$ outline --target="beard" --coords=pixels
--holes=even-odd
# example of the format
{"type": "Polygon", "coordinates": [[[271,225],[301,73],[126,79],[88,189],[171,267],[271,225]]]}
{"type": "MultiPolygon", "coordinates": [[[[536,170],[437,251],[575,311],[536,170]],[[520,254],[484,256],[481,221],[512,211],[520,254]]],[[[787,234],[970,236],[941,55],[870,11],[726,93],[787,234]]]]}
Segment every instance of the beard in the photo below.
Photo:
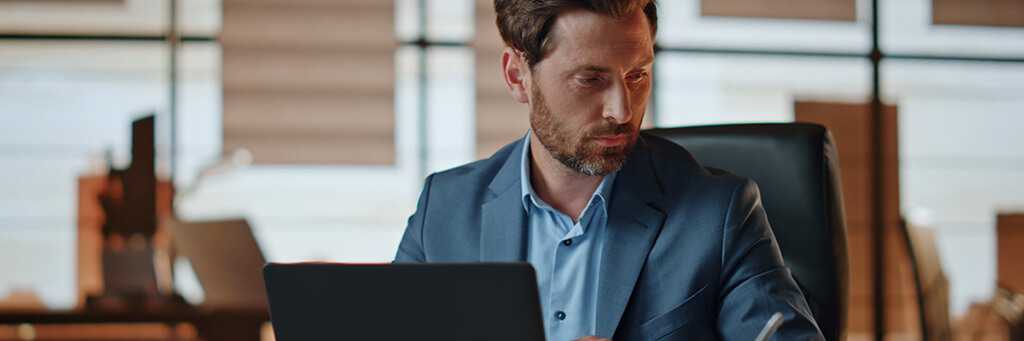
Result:
{"type": "Polygon", "coordinates": [[[530,115],[530,121],[532,130],[546,150],[557,160],[570,169],[582,174],[592,176],[604,176],[618,171],[624,164],[638,141],[639,126],[630,123],[616,124],[609,121],[602,121],[600,125],[589,128],[570,127],[563,118],[573,113],[554,113],[546,102],[538,87],[534,84],[531,90],[534,100],[530,115]],[[618,146],[606,147],[592,141],[596,137],[625,134],[625,141],[618,146]]]}

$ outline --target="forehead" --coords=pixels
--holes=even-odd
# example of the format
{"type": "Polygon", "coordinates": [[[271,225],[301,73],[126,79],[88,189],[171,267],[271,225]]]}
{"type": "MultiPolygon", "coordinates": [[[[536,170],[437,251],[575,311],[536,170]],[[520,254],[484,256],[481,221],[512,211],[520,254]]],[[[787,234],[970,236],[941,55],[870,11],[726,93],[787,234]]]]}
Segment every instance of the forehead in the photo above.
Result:
{"type": "Polygon", "coordinates": [[[649,23],[643,12],[639,11],[617,18],[610,17],[580,9],[561,12],[553,25],[550,35],[553,47],[541,63],[574,64],[585,63],[613,67],[623,63],[630,64],[653,59],[653,38],[649,23]]]}

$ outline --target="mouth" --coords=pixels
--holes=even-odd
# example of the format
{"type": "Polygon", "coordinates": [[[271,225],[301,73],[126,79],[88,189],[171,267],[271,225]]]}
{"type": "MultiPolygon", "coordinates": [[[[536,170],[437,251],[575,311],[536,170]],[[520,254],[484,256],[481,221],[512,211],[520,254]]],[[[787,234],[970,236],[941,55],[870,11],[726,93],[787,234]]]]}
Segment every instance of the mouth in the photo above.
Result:
{"type": "Polygon", "coordinates": [[[604,147],[615,147],[621,145],[626,139],[626,134],[620,134],[616,135],[608,136],[593,138],[593,140],[599,144],[604,147]]]}

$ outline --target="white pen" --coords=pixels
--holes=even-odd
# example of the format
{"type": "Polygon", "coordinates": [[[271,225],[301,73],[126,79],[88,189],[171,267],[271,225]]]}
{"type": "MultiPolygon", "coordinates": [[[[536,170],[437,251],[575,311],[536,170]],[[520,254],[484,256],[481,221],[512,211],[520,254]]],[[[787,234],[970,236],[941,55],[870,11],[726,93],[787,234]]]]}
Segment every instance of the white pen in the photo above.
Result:
{"type": "Polygon", "coordinates": [[[760,332],[755,339],[755,341],[766,341],[770,339],[779,328],[783,322],[783,314],[780,312],[775,312],[768,320],[760,332]]]}

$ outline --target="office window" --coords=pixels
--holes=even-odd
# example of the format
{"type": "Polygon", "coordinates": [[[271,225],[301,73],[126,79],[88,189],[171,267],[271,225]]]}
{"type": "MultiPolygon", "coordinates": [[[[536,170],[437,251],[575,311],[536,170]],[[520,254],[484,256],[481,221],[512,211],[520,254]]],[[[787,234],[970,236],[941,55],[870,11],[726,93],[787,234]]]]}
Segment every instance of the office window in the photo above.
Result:
{"type": "Polygon", "coordinates": [[[870,63],[863,58],[839,57],[766,56],[735,54],[680,52],[665,51],[658,55],[655,84],[656,125],[661,127],[736,122],[789,122],[794,120],[794,102],[807,100],[853,103],[860,103],[870,96],[870,63]]]}
{"type": "MultiPolygon", "coordinates": [[[[163,180],[170,174],[169,83],[169,49],[162,36],[168,28],[168,1],[122,0],[118,1],[46,2],[0,2],[0,52],[0,130],[0,249],[0,300],[11,299],[6,303],[31,307],[41,304],[54,309],[70,309],[78,303],[76,263],[79,178],[106,173],[108,157],[114,167],[122,168],[130,162],[130,123],[145,115],[157,116],[157,172],[163,180]]],[[[188,174],[218,157],[220,149],[220,113],[219,46],[207,38],[219,30],[219,1],[187,0],[178,2],[179,30],[192,39],[184,42],[178,50],[178,135],[189,138],[178,146],[176,168],[188,174]]]]}
{"type": "Polygon", "coordinates": [[[899,103],[901,203],[903,214],[916,223],[934,228],[941,260],[951,284],[951,309],[954,316],[965,314],[971,303],[987,301],[995,290],[996,251],[995,229],[997,214],[1024,211],[1024,200],[1019,193],[1024,187],[1024,152],[1018,147],[1024,144],[1024,138],[1015,129],[1024,125],[1024,102],[1018,94],[1024,93],[1024,65],[1017,63],[893,60],[884,64],[886,95],[899,103]]]}
{"type": "Polygon", "coordinates": [[[959,0],[932,0],[932,20],[934,24],[968,25],[999,26],[1024,27],[1024,4],[1019,1],[1007,0],[975,0],[971,1],[959,0]]]}
{"type": "MultiPolygon", "coordinates": [[[[78,1],[0,1],[0,32],[7,34],[43,34],[85,36],[116,36],[137,37],[158,36],[164,34],[169,26],[169,12],[170,4],[168,0],[82,0],[78,1]]],[[[221,25],[221,0],[178,0],[177,12],[178,18],[178,28],[182,35],[194,37],[208,37],[219,32],[221,25]]]]}
{"type": "MultiPolygon", "coordinates": [[[[701,11],[701,1],[697,0],[660,1],[659,28],[657,41],[662,47],[669,48],[711,50],[780,51],[794,52],[866,54],[870,49],[870,1],[860,0],[855,3],[856,20],[849,19],[839,20],[802,20],[773,18],[727,17],[708,16],[701,11]]],[[[830,4],[838,1],[822,1],[830,4]]]]}
{"type": "MultiPolygon", "coordinates": [[[[988,11],[998,1],[984,1],[970,2],[975,11],[961,12],[955,17],[943,19],[944,13],[951,12],[947,8],[954,5],[967,2],[940,0],[886,0],[879,3],[880,29],[880,47],[885,54],[896,55],[937,56],[983,58],[1018,58],[1024,54],[1024,27],[994,27],[959,25],[952,25],[952,18],[969,18],[976,11],[988,11]]],[[[1018,3],[1001,11],[1008,14],[1016,12],[1013,6],[1022,6],[1018,3]]],[[[981,25],[980,21],[970,25],[981,25]]],[[[1000,17],[991,17],[995,20],[1000,17]]]]}
{"type": "MultiPolygon", "coordinates": [[[[200,181],[189,198],[181,203],[179,213],[192,220],[243,216],[249,221],[268,261],[309,261],[382,262],[391,261],[426,174],[473,160],[473,54],[461,41],[472,37],[472,20],[463,14],[473,12],[471,1],[426,1],[425,12],[420,12],[419,1],[348,1],[330,2],[288,2],[262,1],[255,5],[242,1],[225,4],[225,120],[235,114],[229,113],[231,93],[227,68],[232,68],[228,32],[229,20],[250,21],[249,15],[284,6],[283,12],[297,14],[320,10],[326,13],[315,15],[324,33],[305,38],[310,22],[286,30],[271,41],[286,53],[322,56],[323,63],[315,65],[290,64],[285,67],[300,67],[313,85],[328,85],[332,108],[323,113],[331,117],[353,114],[341,129],[324,136],[350,141],[329,146],[289,145],[288,154],[314,152],[330,157],[313,163],[296,159],[259,163],[200,181]],[[366,158],[386,156],[387,162],[375,162],[366,158]],[[356,86],[360,81],[370,82],[370,90],[356,86]],[[366,20],[368,29],[350,29],[366,20]],[[348,106],[366,102],[370,96],[374,102],[354,108],[348,106]],[[333,21],[352,17],[350,23],[333,21]],[[371,151],[382,155],[360,155],[371,151]],[[384,133],[371,138],[366,135],[384,133]]],[[[296,108],[297,113],[265,116],[264,126],[290,125],[289,119],[315,110],[296,108]]],[[[254,32],[238,32],[230,39],[243,40],[239,51],[268,52],[250,47],[250,39],[264,39],[254,32]]],[[[265,89],[282,96],[291,96],[293,87],[265,89]]],[[[252,124],[243,110],[235,123],[252,124]]],[[[320,118],[310,117],[305,129],[321,124],[320,118]]],[[[232,131],[225,121],[225,151],[232,131]]],[[[245,68],[236,69],[238,77],[250,77],[245,68]]],[[[248,143],[237,143],[233,147],[246,147],[248,143]]],[[[291,134],[300,140],[303,134],[291,134]]],[[[260,153],[252,149],[255,159],[260,153]]]]}
{"type": "Polygon", "coordinates": [[[856,16],[856,0],[792,0],[767,2],[754,0],[701,0],[700,5],[701,16],[748,17],[761,18],[803,19],[816,20],[837,20],[854,21],[856,16]]]}
{"type": "Polygon", "coordinates": [[[224,113],[224,152],[228,153],[239,148],[248,148],[256,163],[308,164],[394,164],[394,66],[393,59],[395,43],[393,24],[394,11],[389,1],[360,2],[355,1],[321,2],[265,1],[229,1],[223,4],[224,19],[223,32],[219,39],[223,47],[224,113]]]}
{"type": "MultiPolygon", "coordinates": [[[[6,256],[0,258],[0,296],[12,291],[32,290],[44,303],[53,308],[71,308],[76,302],[76,232],[78,208],[78,177],[106,173],[106,155],[110,155],[114,167],[123,168],[130,162],[130,122],[151,113],[162,119],[167,106],[167,48],[162,42],[68,42],[18,40],[0,42],[0,93],[0,117],[5,123],[0,126],[0,212],[0,247],[6,256]]],[[[215,159],[219,153],[219,135],[207,128],[215,123],[219,107],[218,50],[214,43],[187,43],[180,49],[181,75],[179,106],[189,113],[181,115],[179,133],[189,136],[189,142],[181,146],[179,169],[189,170],[215,159]]],[[[158,172],[165,177],[169,172],[167,134],[158,136],[158,172]]]]}

